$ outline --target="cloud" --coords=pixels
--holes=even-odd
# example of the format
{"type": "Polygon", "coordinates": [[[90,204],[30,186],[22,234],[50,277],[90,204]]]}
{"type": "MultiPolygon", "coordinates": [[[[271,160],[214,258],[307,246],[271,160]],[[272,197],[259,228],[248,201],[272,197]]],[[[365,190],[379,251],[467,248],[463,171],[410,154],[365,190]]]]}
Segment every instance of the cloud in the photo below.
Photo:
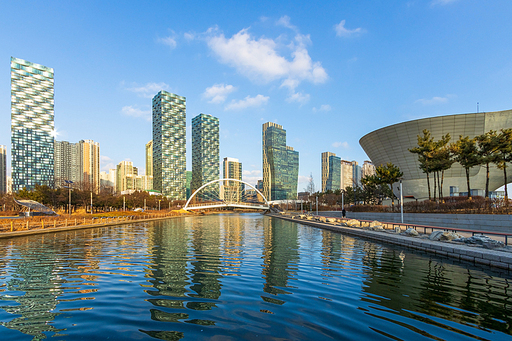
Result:
{"type": "Polygon", "coordinates": [[[140,86],[135,85],[131,88],[127,88],[127,90],[136,93],[139,97],[148,98],[153,98],[159,91],[163,90],[167,90],[171,87],[167,84],[162,82],[158,83],[147,83],[146,85],[140,86]]]}
{"type": "Polygon", "coordinates": [[[291,20],[289,16],[285,15],[286,16],[282,16],[276,23],[276,25],[285,27],[293,30],[297,32],[298,32],[298,28],[290,23],[291,20]]]}
{"type": "Polygon", "coordinates": [[[301,92],[295,93],[297,92],[294,92],[290,94],[290,96],[285,100],[290,103],[295,102],[301,103],[300,104],[302,105],[306,103],[310,100],[310,95],[308,94],[304,94],[301,92]]]}
{"type": "Polygon", "coordinates": [[[449,99],[457,97],[455,95],[451,95],[449,94],[444,97],[440,97],[436,96],[431,98],[432,99],[419,99],[415,101],[415,103],[419,103],[425,105],[434,105],[447,103],[449,100],[449,99]]]}
{"type": "Polygon", "coordinates": [[[268,96],[264,96],[260,94],[256,95],[258,96],[252,97],[248,96],[241,100],[235,101],[237,100],[232,100],[230,104],[226,105],[225,110],[240,110],[245,109],[249,107],[257,107],[265,104],[268,102],[269,98],[268,96]]]}
{"type": "MultiPolygon", "coordinates": [[[[221,62],[235,68],[241,74],[253,81],[259,83],[267,83],[281,79],[282,85],[294,90],[303,80],[316,84],[325,82],[329,77],[320,62],[313,62],[306,47],[311,41],[309,36],[296,34],[293,40],[287,45],[283,45],[272,39],[266,38],[256,38],[252,36],[247,28],[242,30],[228,38],[215,27],[211,27],[206,33],[207,44],[221,62]],[[286,57],[279,52],[282,49],[290,51],[290,57],[286,57]]],[[[284,25],[287,21],[284,17],[280,19],[284,25]]]]}
{"type": "Polygon", "coordinates": [[[349,147],[349,144],[346,142],[334,142],[332,145],[332,147],[337,148],[341,148],[339,147],[346,149],[350,148],[349,147]]]}
{"type": "Polygon", "coordinates": [[[102,171],[107,171],[108,173],[109,169],[117,168],[116,167],[116,166],[112,159],[109,157],[104,155],[100,155],[100,167],[102,171]]]}
{"type": "Polygon", "coordinates": [[[172,49],[176,48],[177,44],[177,43],[174,37],[172,37],[168,36],[170,37],[158,38],[158,42],[168,46],[172,49]]]}
{"type": "Polygon", "coordinates": [[[320,112],[322,111],[327,112],[332,110],[330,109],[332,109],[330,105],[329,105],[323,104],[325,105],[321,105],[318,109],[315,107],[312,109],[314,113],[315,112],[320,111],[320,112]]]}
{"type": "Polygon", "coordinates": [[[148,121],[151,121],[152,117],[152,115],[151,110],[142,110],[136,107],[130,106],[125,106],[121,109],[121,113],[124,115],[138,118],[142,118],[148,121]]]}
{"type": "Polygon", "coordinates": [[[184,33],[184,38],[189,41],[190,41],[195,39],[195,34],[191,32],[188,32],[184,33]]]}
{"type": "Polygon", "coordinates": [[[244,170],[242,173],[242,180],[247,182],[255,186],[256,185],[258,180],[262,180],[261,171],[259,170],[251,170],[253,171],[248,170],[244,170]]]}
{"type": "Polygon", "coordinates": [[[336,36],[341,37],[350,37],[359,35],[366,32],[367,31],[361,28],[349,29],[345,28],[345,24],[346,22],[347,21],[343,20],[339,23],[340,24],[334,25],[334,29],[336,32],[336,36]]]}
{"type": "Polygon", "coordinates": [[[229,94],[236,90],[236,88],[231,85],[220,84],[216,84],[211,87],[206,88],[205,92],[203,94],[203,98],[209,99],[209,103],[219,104],[224,102],[229,94]]]}
{"type": "Polygon", "coordinates": [[[441,6],[450,4],[455,2],[459,0],[434,0],[431,2],[431,6],[441,5],[441,6]]]}

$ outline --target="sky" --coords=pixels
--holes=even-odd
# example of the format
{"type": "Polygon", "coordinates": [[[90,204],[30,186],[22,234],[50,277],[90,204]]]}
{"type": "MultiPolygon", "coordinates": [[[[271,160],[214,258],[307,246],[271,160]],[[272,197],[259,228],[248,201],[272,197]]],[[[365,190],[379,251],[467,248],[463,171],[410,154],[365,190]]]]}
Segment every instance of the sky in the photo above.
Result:
{"type": "Polygon", "coordinates": [[[271,121],[282,125],[287,133],[287,144],[299,152],[299,191],[305,189],[311,174],[318,190],[321,185],[321,152],[331,151],[346,160],[362,162],[368,159],[358,140],[367,133],[392,124],[420,118],[478,111],[492,111],[512,109],[512,21],[512,0],[481,1],[477,0],[271,1],[244,2],[236,1],[5,1],[0,2],[0,144],[10,147],[10,56],[16,57],[53,68],[55,73],[55,126],[59,140],[74,142],[89,138],[100,143],[101,169],[106,171],[124,160],[131,160],[143,173],[145,166],[145,144],[152,139],[151,99],[161,89],[186,97],[187,125],[187,169],[191,170],[191,119],[202,112],[220,119],[220,157],[238,158],[243,164],[243,179],[253,184],[262,177],[262,124],[271,121]]]}

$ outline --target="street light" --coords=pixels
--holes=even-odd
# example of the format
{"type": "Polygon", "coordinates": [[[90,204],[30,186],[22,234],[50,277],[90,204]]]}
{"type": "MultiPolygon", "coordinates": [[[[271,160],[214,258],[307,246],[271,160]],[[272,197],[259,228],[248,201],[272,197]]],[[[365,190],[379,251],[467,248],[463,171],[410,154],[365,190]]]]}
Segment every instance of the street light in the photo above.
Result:
{"type": "Polygon", "coordinates": [[[160,203],[161,205],[161,200],[159,198],[159,211],[161,210],[161,206],[160,203]]]}
{"type": "Polygon", "coordinates": [[[69,190],[69,205],[68,203],[69,214],[71,217],[71,193],[73,181],[69,180],[64,180],[64,182],[69,186],[64,186],[64,188],[68,188],[69,190]]]}
{"type": "Polygon", "coordinates": [[[402,179],[400,179],[400,198],[401,214],[401,221],[402,225],[404,221],[403,218],[403,198],[402,183],[402,179]]]}

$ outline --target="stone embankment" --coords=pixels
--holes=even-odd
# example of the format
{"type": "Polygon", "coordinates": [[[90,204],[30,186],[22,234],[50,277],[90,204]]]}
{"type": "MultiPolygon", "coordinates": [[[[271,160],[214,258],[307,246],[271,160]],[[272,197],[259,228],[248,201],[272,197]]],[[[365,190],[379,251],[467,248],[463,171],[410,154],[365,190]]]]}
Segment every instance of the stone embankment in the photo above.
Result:
{"type": "Polygon", "coordinates": [[[313,226],[367,239],[394,244],[442,256],[450,257],[463,261],[512,271],[512,247],[508,246],[501,242],[482,235],[476,235],[466,238],[455,232],[434,231],[430,234],[422,234],[411,228],[403,230],[399,227],[377,221],[369,222],[362,222],[358,220],[305,215],[288,215],[282,214],[270,214],[269,216],[313,226]]]}

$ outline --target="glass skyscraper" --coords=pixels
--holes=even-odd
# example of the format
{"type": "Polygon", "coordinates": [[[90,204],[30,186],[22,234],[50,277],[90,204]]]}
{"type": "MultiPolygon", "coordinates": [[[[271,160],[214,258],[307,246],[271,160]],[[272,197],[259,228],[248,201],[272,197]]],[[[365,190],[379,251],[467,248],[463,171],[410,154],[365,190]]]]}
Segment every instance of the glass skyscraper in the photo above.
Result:
{"type": "Polygon", "coordinates": [[[153,189],[158,191],[173,200],[185,200],[186,196],[186,98],[162,90],[158,94],[153,97],[152,106],[153,136],[153,189]]]}
{"type": "MultiPolygon", "coordinates": [[[[242,180],[242,164],[239,160],[235,158],[225,157],[223,161],[223,179],[233,179],[242,180]]],[[[224,200],[229,199],[227,200],[240,201],[242,198],[242,192],[245,187],[242,183],[235,181],[223,181],[223,192],[224,200]]]]}
{"type": "Polygon", "coordinates": [[[220,171],[219,163],[220,159],[219,148],[219,122],[218,118],[204,114],[200,114],[192,119],[192,176],[191,189],[192,193],[200,187],[208,182],[219,179],[220,171]]]}
{"type": "Polygon", "coordinates": [[[0,145],[0,193],[6,193],[7,191],[7,185],[6,166],[6,157],[7,153],[6,146],[2,145],[0,145]]]}
{"type": "Polygon", "coordinates": [[[33,189],[36,184],[53,186],[54,178],[54,70],[48,67],[11,57],[11,115],[12,191],[16,192],[24,188],[33,189]]]}
{"type": "Polygon", "coordinates": [[[329,168],[328,175],[326,183],[325,191],[329,190],[334,191],[341,189],[341,158],[331,154],[328,158],[329,160],[329,168]]]}
{"type": "Polygon", "coordinates": [[[292,147],[286,146],[286,131],[280,125],[270,122],[268,122],[263,125],[263,193],[268,201],[279,200],[295,200],[297,197],[298,173],[299,163],[299,153],[294,151],[292,147]]]}

